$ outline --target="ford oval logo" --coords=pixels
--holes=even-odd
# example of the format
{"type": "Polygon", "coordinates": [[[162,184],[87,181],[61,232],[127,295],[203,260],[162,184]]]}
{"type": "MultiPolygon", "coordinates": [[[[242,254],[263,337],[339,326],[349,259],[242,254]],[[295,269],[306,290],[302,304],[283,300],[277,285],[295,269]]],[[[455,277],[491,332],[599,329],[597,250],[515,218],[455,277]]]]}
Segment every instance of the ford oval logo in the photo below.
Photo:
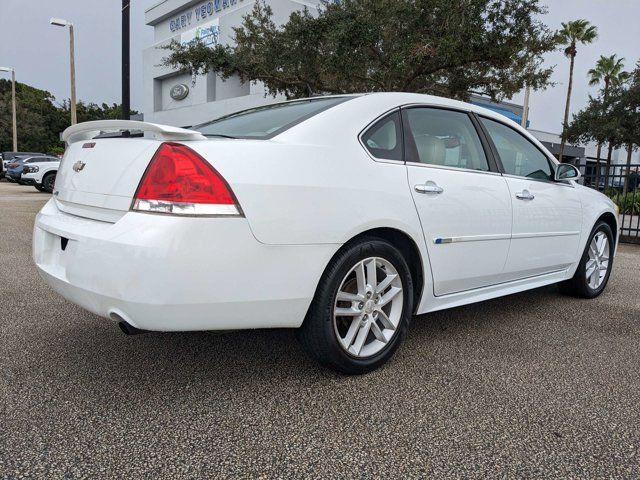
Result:
{"type": "Polygon", "coordinates": [[[173,86],[170,90],[170,97],[176,101],[182,100],[188,96],[189,92],[189,87],[185,84],[178,84],[173,86]]]}

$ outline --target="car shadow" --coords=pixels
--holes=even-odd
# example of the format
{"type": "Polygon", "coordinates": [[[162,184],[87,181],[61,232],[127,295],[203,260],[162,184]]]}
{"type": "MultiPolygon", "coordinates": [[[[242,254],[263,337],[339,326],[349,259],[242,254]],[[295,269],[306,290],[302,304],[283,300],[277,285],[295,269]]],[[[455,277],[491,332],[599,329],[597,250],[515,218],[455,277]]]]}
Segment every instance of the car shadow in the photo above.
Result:
{"type": "MultiPolygon", "coordinates": [[[[209,386],[222,382],[229,388],[244,388],[248,380],[271,386],[272,382],[317,379],[332,379],[340,382],[352,377],[344,377],[318,366],[305,355],[295,338],[295,331],[282,329],[220,332],[151,333],[129,336],[122,333],[114,322],[87,313],[78,308],[72,309],[80,313],[60,329],[56,322],[45,322],[53,332],[40,331],[38,335],[47,335],[54,339],[50,350],[39,352],[41,364],[51,365],[50,375],[58,375],[53,366],[63,363],[75,365],[80,376],[95,384],[126,385],[133,381],[162,388],[167,384],[196,383],[209,386]]],[[[393,364],[414,354],[423,355],[432,341],[455,342],[457,337],[465,337],[498,328],[506,322],[518,321],[517,311],[525,312],[532,304],[553,302],[562,298],[552,286],[502,298],[415,317],[400,357],[378,371],[383,376],[385,370],[394,369],[393,364]]]]}

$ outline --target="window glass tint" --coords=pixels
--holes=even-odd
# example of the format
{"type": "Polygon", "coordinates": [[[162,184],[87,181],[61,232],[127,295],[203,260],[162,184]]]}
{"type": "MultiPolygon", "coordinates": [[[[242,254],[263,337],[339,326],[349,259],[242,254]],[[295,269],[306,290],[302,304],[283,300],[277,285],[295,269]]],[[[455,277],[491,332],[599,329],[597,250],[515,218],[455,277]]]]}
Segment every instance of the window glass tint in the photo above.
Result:
{"type": "Polygon", "coordinates": [[[270,138],[282,132],[296,124],[334,106],[349,100],[354,97],[333,97],[329,98],[318,98],[275,104],[256,108],[232,114],[191,128],[207,136],[220,136],[225,137],[263,139],[270,138]]]}
{"type": "Polygon", "coordinates": [[[402,161],[402,140],[400,116],[399,112],[395,112],[378,121],[363,134],[362,140],[368,151],[376,158],[402,161]]]}
{"type": "Polygon", "coordinates": [[[466,113],[434,108],[407,108],[406,113],[406,118],[415,149],[413,161],[429,164],[485,171],[489,170],[488,162],[479,138],[471,120],[466,113]]]}
{"type": "Polygon", "coordinates": [[[506,174],[538,179],[549,180],[553,179],[552,170],[549,161],[545,155],[534,145],[522,135],[513,129],[499,122],[485,118],[480,119],[487,129],[495,145],[504,168],[506,174]]]}

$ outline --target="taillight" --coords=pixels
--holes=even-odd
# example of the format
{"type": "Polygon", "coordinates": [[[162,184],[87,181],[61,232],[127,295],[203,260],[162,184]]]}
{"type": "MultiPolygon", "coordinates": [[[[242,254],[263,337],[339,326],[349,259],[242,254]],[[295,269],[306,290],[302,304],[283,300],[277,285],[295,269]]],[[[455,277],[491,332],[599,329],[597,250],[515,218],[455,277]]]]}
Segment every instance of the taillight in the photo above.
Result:
{"type": "Polygon", "coordinates": [[[210,215],[241,216],[242,212],[233,193],[225,180],[210,164],[194,151],[183,144],[171,143],[162,143],[151,160],[140,182],[133,200],[132,210],[148,212],[181,215],[210,215]]]}

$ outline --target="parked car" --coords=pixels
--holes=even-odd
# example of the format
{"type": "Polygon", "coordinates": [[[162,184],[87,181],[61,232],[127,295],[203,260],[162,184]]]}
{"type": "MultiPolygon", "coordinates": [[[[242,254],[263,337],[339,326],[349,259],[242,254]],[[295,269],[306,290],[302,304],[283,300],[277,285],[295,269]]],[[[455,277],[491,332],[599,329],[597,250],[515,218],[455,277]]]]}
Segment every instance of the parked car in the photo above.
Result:
{"type": "Polygon", "coordinates": [[[22,157],[15,156],[7,165],[6,179],[13,182],[22,184],[22,176],[25,166],[33,163],[55,161],[60,161],[57,157],[44,156],[22,157]]]}
{"type": "Polygon", "coordinates": [[[134,121],[98,121],[70,126],[62,135],[69,145],[57,177],[54,196],[37,215],[33,241],[34,260],[43,278],[62,296],[96,314],[117,321],[125,332],[295,328],[307,353],[324,365],[349,374],[368,372],[389,360],[404,338],[413,315],[454,307],[560,282],[564,291],[590,299],[603,293],[611,272],[618,230],[615,206],[610,199],[577,183],[580,174],[574,166],[558,163],[539,141],[513,121],[484,108],[444,98],[416,94],[380,93],[313,98],[271,105],[229,115],[189,130],[134,121]],[[123,130],[122,138],[93,138],[98,131],[123,130]],[[144,130],[145,137],[127,138],[126,130],[144,130]]]}
{"type": "Polygon", "coordinates": [[[0,164],[0,178],[2,178],[6,175],[7,165],[13,160],[19,158],[24,158],[34,156],[43,156],[43,153],[27,152],[2,152],[0,155],[1,159],[0,164]]]}
{"type": "Polygon", "coordinates": [[[51,193],[53,192],[56,176],[60,162],[60,158],[49,156],[34,157],[29,160],[29,163],[23,166],[22,175],[19,182],[24,185],[32,185],[40,191],[51,193]]]}
{"type": "Polygon", "coordinates": [[[24,163],[29,157],[15,157],[7,163],[7,169],[5,173],[5,178],[11,182],[18,183],[21,177],[24,163]]]}

